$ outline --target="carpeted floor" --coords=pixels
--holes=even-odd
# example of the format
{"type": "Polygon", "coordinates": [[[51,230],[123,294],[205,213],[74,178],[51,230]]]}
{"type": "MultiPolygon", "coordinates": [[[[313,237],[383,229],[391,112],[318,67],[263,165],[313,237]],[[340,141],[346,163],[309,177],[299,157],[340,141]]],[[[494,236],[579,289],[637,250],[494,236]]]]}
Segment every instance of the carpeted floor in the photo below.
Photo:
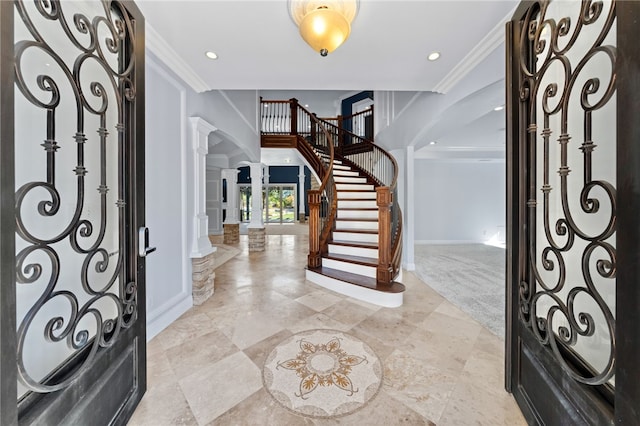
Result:
{"type": "Polygon", "coordinates": [[[415,252],[416,273],[422,280],[452,303],[482,324],[499,337],[504,338],[505,328],[505,249],[479,244],[464,245],[415,245],[415,252]]]}

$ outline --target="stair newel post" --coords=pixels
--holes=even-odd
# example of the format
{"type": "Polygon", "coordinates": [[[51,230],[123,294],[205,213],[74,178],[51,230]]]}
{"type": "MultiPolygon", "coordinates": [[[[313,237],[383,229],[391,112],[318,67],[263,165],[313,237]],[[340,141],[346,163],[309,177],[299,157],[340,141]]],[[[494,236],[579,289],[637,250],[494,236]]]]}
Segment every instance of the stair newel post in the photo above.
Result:
{"type": "Polygon", "coordinates": [[[317,145],[317,115],[316,113],[312,113],[312,114],[315,119],[313,120],[311,120],[311,139],[315,145],[316,143],[317,145]]]}
{"type": "Polygon", "coordinates": [[[371,116],[369,125],[367,125],[365,120],[365,135],[367,139],[371,139],[373,142],[374,136],[375,128],[374,107],[373,103],[370,107],[370,116],[371,116]]]}
{"type": "Polygon", "coordinates": [[[322,265],[320,248],[320,218],[321,196],[321,192],[317,190],[309,190],[308,193],[309,217],[309,244],[308,267],[313,268],[319,267],[322,265]]]}
{"type": "Polygon", "coordinates": [[[344,131],[344,123],[343,116],[338,114],[337,119],[338,136],[337,147],[337,151],[341,156],[343,153],[343,149],[345,142],[346,134],[344,131]]]}
{"type": "Polygon", "coordinates": [[[391,262],[391,209],[393,197],[390,187],[376,187],[376,198],[378,209],[378,264],[376,274],[377,281],[381,283],[391,283],[393,279],[393,270],[391,262]]]}
{"type": "Polygon", "coordinates": [[[290,134],[293,135],[297,135],[297,131],[298,125],[297,121],[298,117],[298,100],[294,98],[290,99],[290,105],[291,109],[290,114],[290,134]]]}

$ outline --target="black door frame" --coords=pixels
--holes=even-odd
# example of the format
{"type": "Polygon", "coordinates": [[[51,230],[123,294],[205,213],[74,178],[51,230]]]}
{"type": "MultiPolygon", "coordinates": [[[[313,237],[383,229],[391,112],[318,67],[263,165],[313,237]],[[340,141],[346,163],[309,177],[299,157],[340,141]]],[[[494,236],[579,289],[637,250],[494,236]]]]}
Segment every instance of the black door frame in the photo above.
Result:
{"type": "Polygon", "coordinates": [[[0,397],[0,425],[12,425],[17,423],[17,389],[16,352],[17,347],[16,332],[15,245],[15,189],[14,166],[14,53],[13,38],[14,30],[13,23],[14,7],[13,2],[0,1],[0,397]]]}
{"type": "Polygon", "coordinates": [[[127,275],[136,278],[137,318],[130,328],[122,331],[112,350],[99,350],[95,358],[95,368],[86,370],[70,387],[52,393],[34,395],[18,406],[17,400],[16,335],[16,262],[15,244],[14,109],[15,80],[14,67],[14,1],[0,1],[0,234],[0,425],[82,423],[88,420],[82,415],[90,411],[92,421],[114,424],[126,424],[146,390],[146,326],[145,259],[137,255],[137,230],[145,224],[144,164],[145,110],[145,25],[143,15],[132,0],[117,1],[131,18],[135,37],[134,53],[136,66],[132,80],[135,88],[135,101],[129,106],[128,122],[124,123],[131,141],[129,159],[123,170],[127,191],[131,194],[124,243],[132,255],[127,275]],[[114,390],[128,386],[131,390],[125,395],[107,395],[90,387],[100,379],[114,390]],[[137,377],[124,377],[117,372],[120,365],[134,362],[137,377]],[[53,405],[47,403],[58,397],[61,403],[53,405]],[[109,373],[100,375],[100,369],[109,373]],[[82,392],[82,397],[79,403],[77,398],[82,392]]]}
{"type": "Polygon", "coordinates": [[[506,27],[506,70],[507,142],[506,147],[507,169],[507,313],[505,384],[507,391],[512,392],[529,424],[637,424],[640,414],[640,307],[640,197],[640,99],[640,44],[636,41],[640,30],[640,1],[617,1],[617,56],[615,70],[617,82],[616,102],[617,118],[616,202],[617,206],[616,259],[615,394],[608,397],[596,388],[578,383],[563,370],[549,349],[539,344],[533,334],[519,319],[519,284],[525,276],[527,257],[525,228],[527,211],[526,147],[519,143],[526,129],[520,128],[519,44],[521,24],[528,9],[540,2],[523,1],[506,27]],[[525,364],[525,373],[521,368],[525,364]]]}

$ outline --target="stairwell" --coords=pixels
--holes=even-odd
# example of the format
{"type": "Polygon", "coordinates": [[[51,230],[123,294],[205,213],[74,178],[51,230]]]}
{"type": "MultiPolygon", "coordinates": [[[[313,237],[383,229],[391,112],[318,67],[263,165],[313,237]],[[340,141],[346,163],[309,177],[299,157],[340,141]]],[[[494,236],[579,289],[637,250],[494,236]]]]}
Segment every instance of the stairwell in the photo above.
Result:
{"type": "MultiPolygon", "coordinates": [[[[354,298],[385,307],[397,307],[402,305],[405,286],[397,281],[399,274],[399,240],[392,241],[395,233],[398,239],[401,235],[401,218],[396,218],[400,223],[394,230],[391,221],[392,202],[387,204],[383,200],[393,198],[378,178],[358,165],[358,161],[373,164],[373,158],[367,158],[367,152],[381,151],[368,140],[355,150],[351,148],[352,155],[340,155],[350,151],[339,147],[339,141],[346,139],[338,128],[325,120],[320,120],[313,116],[308,120],[318,127],[318,131],[305,134],[273,135],[263,130],[262,146],[296,147],[321,177],[322,185],[315,190],[309,191],[310,219],[310,252],[306,275],[308,280],[329,289],[354,298]],[[317,143],[324,138],[330,143],[317,143]],[[319,241],[312,241],[318,233],[319,241]],[[315,219],[313,205],[317,206],[315,219]]],[[[350,134],[349,138],[352,142],[357,136],[350,134]]],[[[297,127],[293,122],[291,128],[297,127]]]]}

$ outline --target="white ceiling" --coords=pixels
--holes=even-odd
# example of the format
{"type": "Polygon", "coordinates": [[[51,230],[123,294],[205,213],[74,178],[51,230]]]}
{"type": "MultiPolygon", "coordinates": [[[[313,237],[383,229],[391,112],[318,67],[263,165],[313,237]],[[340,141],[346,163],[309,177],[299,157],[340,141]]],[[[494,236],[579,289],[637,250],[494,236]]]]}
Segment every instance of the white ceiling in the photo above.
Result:
{"type": "MultiPolygon", "coordinates": [[[[338,103],[330,101],[361,90],[426,91],[443,93],[456,101],[435,103],[445,105],[442,110],[430,109],[430,117],[439,117],[410,140],[398,142],[400,146],[387,145],[390,149],[410,144],[415,146],[417,158],[439,158],[477,150],[479,158],[504,156],[504,113],[491,112],[504,98],[502,41],[506,22],[519,0],[410,0],[360,0],[359,12],[352,25],[351,35],[344,45],[323,58],[302,40],[289,14],[287,0],[137,0],[137,4],[145,16],[148,34],[160,37],[178,60],[173,62],[181,76],[198,91],[246,89],[259,90],[270,99],[295,97],[315,111],[314,104],[322,109],[337,111],[338,103]],[[436,62],[427,61],[427,54],[438,50],[442,57],[436,62]],[[206,51],[215,51],[220,59],[210,60],[205,55],[206,51]],[[433,139],[439,140],[437,146],[427,145],[433,139]],[[482,61],[492,61],[492,66],[483,66],[482,61]]],[[[283,164],[287,158],[295,165],[299,161],[287,152],[263,152],[263,163],[283,164]]],[[[233,146],[219,145],[214,152],[234,152],[233,146]]]]}
{"type": "Polygon", "coordinates": [[[343,45],[326,57],[322,57],[302,40],[289,14],[286,0],[138,0],[137,3],[151,26],[210,89],[369,90],[433,90],[462,59],[474,49],[480,40],[507,16],[517,4],[516,0],[435,1],[429,0],[361,0],[358,14],[352,25],[351,36],[343,45]],[[434,62],[427,61],[427,55],[434,51],[441,51],[441,58],[434,62]],[[204,54],[210,50],[216,52],[220,59],[210,60],[204,54]]]}

